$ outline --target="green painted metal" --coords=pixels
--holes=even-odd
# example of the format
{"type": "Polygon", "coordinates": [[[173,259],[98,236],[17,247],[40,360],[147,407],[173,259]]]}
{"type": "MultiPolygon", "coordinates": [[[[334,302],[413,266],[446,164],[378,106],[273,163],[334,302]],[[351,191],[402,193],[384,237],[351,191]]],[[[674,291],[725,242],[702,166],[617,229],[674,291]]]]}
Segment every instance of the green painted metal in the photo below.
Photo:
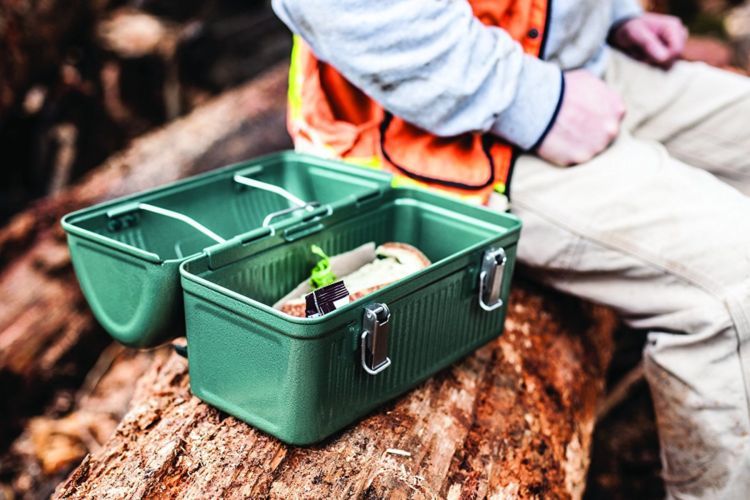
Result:
{"type": "Polygon", "coordinates": [[[184,295],[192,393],[211,404],[291,444],[312,444],[335,432],[501,334],[507,307],[490,312],[481,309],[478,298],[480,267],[485,250],[503,247],[508,258],[501,296],[507,301],[521,223],[516,218],[424,191],[393,188],[374,198],[336,210],[309,215],[303,220],[288,221],[260,239],[244,244],[237,242],[217,245],[180,265],[184,295]],[[308,248],[315,243],[331,256],[367,242],[400,241],[419,247],[433,262],[432,266],[318,319],[289,318],[269,306],[308,276],[316,261],[308,248]],[[390,366],[378,375],[369,375],[361,365],[360,339],[365,305],[384,302],[391,311],[389,347],[390,366]]]}
{"type": "Polygon", "coordinates": [[[327,437],[502,333],[506,305],[490,311],[479,306],[479,284],[484,252],[502,247],[507,258],[500,296],[507,302],[521,224],[515,217],[421,190],[392,188],[389,174],[288,152],[232,166],[77,212],[63,218],[76,274],[95,316],[113,337],[130,346],[152,346],[179,332],[174,325],[186,325],[192,391],[203,400],[291,444],[309,444],[327,437]],[[433,265],[321,318],[292,318],[273,309],[270,305],[307,277],[317,258],[308,249],[315,243],[331,256],[369,242],[407,242],[425,252],[433,265]],[[365,307],[384,303],[391,312],[387,354],[391,364],[376,376],[368,373],[362,365],[362,334],[365,307]],[[293,197],[258,189],[235,179],[237,175],[285,188],[293,197]],[[318,203],[290,211],[301,201],[318,203]]]}
{"type": "MultiPolygon", "coordinates": [[[[182,333],[175,325],[182,325],[182,294],[179,283],[178,264],[216,242],[192,226],[160,214],[137,208],[142,204],[187,215],[223,239],[239,238],[247,241],[268,231],[260,226],[267,214],[294,206],[280,195],[240,184],[233,179],[237,175],[282,187],[308,203],[314,201],[335,207],[352,203],[388,189],[390,178],[387,174],[289,152],[285,152],[217,170],[163,187],[105,203],[67,215],[61,220],[67,236],[75,271],[85,296],[99,322],[114,338],[127,345],[139,347],[151,346],[182,333]]],[[[277,223],[300,218],[308,211],[301,210],[273,219],[277,223]]]]}

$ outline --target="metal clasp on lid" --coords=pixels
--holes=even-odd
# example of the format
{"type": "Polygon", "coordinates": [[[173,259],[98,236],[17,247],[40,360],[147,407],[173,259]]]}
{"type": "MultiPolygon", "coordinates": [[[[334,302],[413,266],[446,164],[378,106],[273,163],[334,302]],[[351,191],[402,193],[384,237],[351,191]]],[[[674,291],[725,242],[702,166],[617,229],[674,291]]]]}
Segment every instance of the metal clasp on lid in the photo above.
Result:
{"type": "Polygon", "coordinates": [[[489,312],[496,310],[504,305],[501,297],[504,274],[507,257],[504,249],[489,248],[483,255],[481,267],[479,275],[479,304],[482,309],[489,312]]]}
{"type": "Polygon", "coordinates": [[[377,375],[386,369],[391,365],[391,361],[388,355],[388,339],[390,331],[390,320],[391,314],[386,304],[378,303],[374,303],[365,307],[363,319],[363,330],[361,336],[361,363],[364,370],[371,375],[377,375]]]}

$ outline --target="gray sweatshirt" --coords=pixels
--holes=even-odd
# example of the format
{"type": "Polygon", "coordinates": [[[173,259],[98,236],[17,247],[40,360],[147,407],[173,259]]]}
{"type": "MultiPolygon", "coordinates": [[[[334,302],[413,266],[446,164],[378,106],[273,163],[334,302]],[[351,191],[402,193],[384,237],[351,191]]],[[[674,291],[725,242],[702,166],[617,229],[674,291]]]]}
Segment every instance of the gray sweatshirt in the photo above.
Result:
{"type": "Polygon", "coordinates": [[[551,16],[543,60],[525,55],[521,47],[502,29],[484,26],[474,15],[466,0],[272,0],[274,10],[290,29],[306,41],[318,58],[333,65],[350,81],[392,113],[436,135],[451,136],[471,131],[493,133],[525,149],[534,147],[552,124],[564,87],[561,70],[585,68],[599,75],[603,73],[607,55],[606,38],[613,24],[642,13],[637,0],[551,0],[551,16]]]}

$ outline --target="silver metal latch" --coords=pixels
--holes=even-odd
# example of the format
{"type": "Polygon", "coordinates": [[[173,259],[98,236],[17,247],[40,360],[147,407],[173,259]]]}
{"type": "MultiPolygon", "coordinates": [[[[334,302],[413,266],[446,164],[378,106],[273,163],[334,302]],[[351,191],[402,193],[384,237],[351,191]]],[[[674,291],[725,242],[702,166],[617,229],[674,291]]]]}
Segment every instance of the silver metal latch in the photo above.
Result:
{"type": "Polygon", "coordinates": [[[504,249],[489,248],[483,255],[481,267],[479,275],[479,304],[482,309],[486,311],[494,311],[503,306],[503,301],[501,297],[504,274],[507,258],[504,249]]]}
{"type": "Polygon", "coordinates": [[[386,304],[378,303],[374,303],[365,307],[363,319],[363,330],[361,336],[361,363],[363,368],[368,374],[373,375],[380,373],[386,369],[391,365],[391,361],[388,355],[388,339],[390,331],[390,320],[391,314],[386,304]]]}

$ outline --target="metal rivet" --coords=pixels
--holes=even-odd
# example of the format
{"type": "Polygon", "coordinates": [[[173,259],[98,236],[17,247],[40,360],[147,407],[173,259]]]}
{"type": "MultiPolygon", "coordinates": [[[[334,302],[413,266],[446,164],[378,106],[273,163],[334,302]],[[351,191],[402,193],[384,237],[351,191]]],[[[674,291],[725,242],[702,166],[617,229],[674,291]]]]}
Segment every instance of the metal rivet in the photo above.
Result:
{"type": "Polygon", "coordinates": [[[539,37],[539,30],[535,28],[531,28],[528,33],[528,37],[532,39],[535,39],[539,37]]]}

